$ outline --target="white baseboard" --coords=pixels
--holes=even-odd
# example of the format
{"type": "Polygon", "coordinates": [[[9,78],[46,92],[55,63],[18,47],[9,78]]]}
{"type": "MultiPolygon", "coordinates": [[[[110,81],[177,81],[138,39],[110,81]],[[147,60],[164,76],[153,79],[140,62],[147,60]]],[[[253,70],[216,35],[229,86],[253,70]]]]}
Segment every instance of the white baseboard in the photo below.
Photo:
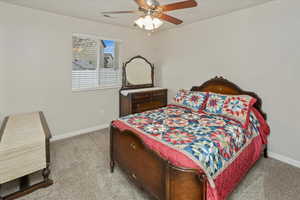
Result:
{"type": "Polygon", "coordinates": [[[299,168],[300,168],[300,161],[296,160],[293,159],[279,154],[273,152],[269,152],[269,155],[270,157],[283,162],[299,168]]]}
{"type": "Polygon", "coordinates": [[[100,125],[88,128],[82,129],[75,131],[74,131],[67,133],[58,135],[54,135],[51,139],[51,141],[55,141],[64,139],[80,135],[88,133],[99,130],[104,129],[109,127],[109,125],[107,124],[102,124],[104,125],[100,125]]]}

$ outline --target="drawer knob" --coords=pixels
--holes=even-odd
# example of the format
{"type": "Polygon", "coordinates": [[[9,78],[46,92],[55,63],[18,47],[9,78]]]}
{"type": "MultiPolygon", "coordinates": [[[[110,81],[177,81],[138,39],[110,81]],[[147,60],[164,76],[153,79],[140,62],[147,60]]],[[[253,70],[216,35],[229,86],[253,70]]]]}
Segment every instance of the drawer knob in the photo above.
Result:
{"type": "Polygon", "coordinates": [[[133,150],[136,150],[136,145],[133,143],[131,143],[130,146],[133,150]]]}

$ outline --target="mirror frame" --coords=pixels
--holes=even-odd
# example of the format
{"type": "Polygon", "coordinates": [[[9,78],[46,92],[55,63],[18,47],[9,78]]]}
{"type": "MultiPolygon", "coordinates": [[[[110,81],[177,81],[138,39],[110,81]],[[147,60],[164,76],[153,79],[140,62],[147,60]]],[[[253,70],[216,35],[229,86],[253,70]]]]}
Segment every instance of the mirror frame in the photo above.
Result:
{"type": "Polygon", "coordinates": [[[154,87],[154,64],[150,63],[147,59],[142,56],[138,55],[139,56],[135,56],[128,60],[127,62],[123,63],[122,76],[122,90],[126,89],[130,89],[147,88],[154,87]],[[127,65],[135,59],[141,59],[148,63],[151,68],[151,83],[149,84],[137,84],[139,85],[130,84],[127,79],[126,73],[126,69],[127,65]]]}

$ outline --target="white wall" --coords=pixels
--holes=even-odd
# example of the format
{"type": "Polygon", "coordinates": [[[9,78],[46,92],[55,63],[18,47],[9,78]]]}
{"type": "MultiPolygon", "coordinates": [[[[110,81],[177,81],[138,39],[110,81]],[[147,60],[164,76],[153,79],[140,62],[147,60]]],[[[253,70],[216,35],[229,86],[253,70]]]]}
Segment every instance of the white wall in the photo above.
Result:
{"type": "Polygon", "coordinates": [[[107,124],[118,116],[118,89],[112,89],[72,93],[71,88],[72,33],[82,33],[99,35],[108,38],[122,40],[121,49],[121,61],[124,61],[130,57],[140,54],[151,58],[150,54],[145,47],[149,41],[149,37],[142,32],[125,28],[62,16],[40,11],[8,4],[4,3],[0,3],[0,100],[0,119],[7,115],[12,113],[27,112],[38,110],[44,111],[50,127],[54,135],[58,135],[78,130],[100,125],[107,124]]]}
{"type": "Polygon", "coordinates": [[[161,85],[170,89],[170,97],[179,88],[189,88],[193,85],[197,85],[217,75],[221,75],[236,83],[244,89],[257,92],[263,100],[263,108],[268,115],[268,121],[272,129],[270,143],[271,151],[291,158],[300,161],[300,153],[299,149],[300,141],[299,120],[300,112],[299,104],[300,70],[300,0],[277,0],[258,6],[185,26],[179,29],[174,29],[155,35],[155,39],[160,41],[155,50],[157,61],[160,67],[161,85]]]}
{"type": "MultiPolygon", "coordinates": [[[[4,67],[0,67],[0,122],[1,122],[3,110],[4,108],[4,96],[3,98],[4,90],[4,82],[5,84],[4,79],[5,75],[3,74],[5,73],[4,70],[5,70],[4,67]]],[[[2,44],[0,41],[0,66],[4,66],[4,56],[5,58],[4,52],[5,52],[3,48],[1,48],[2,44]]],[[[0,38],[3,38],[4,36],[4,30],[2,29],[0,29],[0,38]]]]}

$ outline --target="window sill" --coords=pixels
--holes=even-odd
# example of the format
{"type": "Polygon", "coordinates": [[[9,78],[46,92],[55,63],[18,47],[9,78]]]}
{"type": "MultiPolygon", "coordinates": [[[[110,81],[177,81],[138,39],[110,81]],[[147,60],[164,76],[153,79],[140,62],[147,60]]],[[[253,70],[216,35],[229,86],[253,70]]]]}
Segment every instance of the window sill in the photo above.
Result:
{"type": "Polygon", "coordinates": [[[95,91],[100,90],[115,89],[119,89],[122,87],[120,86],[105,86],[107,87],[102,87],[90,88],[74,89],[72,89],[72,92],[76,93],[78,92],[82,92],[95,91]]]}

